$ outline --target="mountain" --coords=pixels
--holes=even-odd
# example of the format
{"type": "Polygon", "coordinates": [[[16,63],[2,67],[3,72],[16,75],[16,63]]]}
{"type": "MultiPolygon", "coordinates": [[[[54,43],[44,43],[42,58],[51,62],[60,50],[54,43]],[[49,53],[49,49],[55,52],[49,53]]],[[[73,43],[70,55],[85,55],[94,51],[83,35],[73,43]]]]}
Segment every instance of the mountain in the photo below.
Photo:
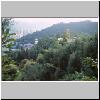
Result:
{"type": "Polygon", "coordinates": [[[76,22],[64,23],[60,23],[52,25],[52,26],[47,28],[40,31],[34,32],[31,34],[29,34],[17,40],[18,42],[23,43],[21,42],[28,43],[33,43],[36,38],[37,38],[39,39],[47,36],[52,37],[50,36],[55,36],[59,34],[61,34],[67,30],[65,29],[69,29],[71,33],[76,34],[80,33],[81,34],[86,34],[91,35],[98,32],[98,22],[93,22],[86,20],[88,21],[76,22]]]}

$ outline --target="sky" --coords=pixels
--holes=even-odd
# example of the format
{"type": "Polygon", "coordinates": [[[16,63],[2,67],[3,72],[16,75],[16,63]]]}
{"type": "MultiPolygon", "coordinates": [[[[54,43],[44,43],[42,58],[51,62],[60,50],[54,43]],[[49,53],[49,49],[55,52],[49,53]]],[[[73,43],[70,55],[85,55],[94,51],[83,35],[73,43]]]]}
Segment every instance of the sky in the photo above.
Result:
{"type": "Polygon", "coordinates": [[[13,18],[12,20],[14,24],[13,25],[11,28],[11,32],[14,32],[18,34],[16,35],[20,37],[24,35],[23,34],[25,35],[33,32],[39,31],[48,27],[52,26],[53,24],[62,23],[77,22],[88,20],[92,21],[93,22],[98,22],[98,18],[13,18]]]}

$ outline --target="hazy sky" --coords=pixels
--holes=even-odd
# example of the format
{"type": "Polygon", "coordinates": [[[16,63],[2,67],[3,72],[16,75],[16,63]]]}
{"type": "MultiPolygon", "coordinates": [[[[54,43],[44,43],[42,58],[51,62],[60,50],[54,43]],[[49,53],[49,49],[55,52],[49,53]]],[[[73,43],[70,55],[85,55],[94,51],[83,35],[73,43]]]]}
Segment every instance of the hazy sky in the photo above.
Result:
{"type": "Polygon", "coordinates": [[[63,23],[76,22],[88,20],[95,22],[98,22],[98,18],[13,18],[12,20],[14,21],[14,25],[12,27],[12,31],[16,32],[21,35],[23,32],[26,36],[27,33],[29,33],[41,30],[50,26],[54,24],[60,23],[63,22],[63,23]]]}

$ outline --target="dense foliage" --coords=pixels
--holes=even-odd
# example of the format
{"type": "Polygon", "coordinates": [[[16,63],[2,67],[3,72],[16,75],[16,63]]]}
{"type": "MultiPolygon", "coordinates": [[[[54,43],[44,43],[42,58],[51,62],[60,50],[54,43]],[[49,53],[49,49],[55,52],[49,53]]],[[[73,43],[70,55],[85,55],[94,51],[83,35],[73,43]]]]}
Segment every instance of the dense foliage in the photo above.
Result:
{"type": "Polygon", "coordinates": [[[64,38],[60,41],[58,41],[59,36],[45,37],[39,40],[38,44],[34,45],[31,49],[26,49],[22,48],[17,51],[10,51],[5,54],[7,55],[2,55],[2,80],[7,81],[15,80],[20,81],[75,81],[94,81],[98,80],[98,37],[97,33],[96,33],[92,35],[82,36],[80,34],[80,38],[76,38],[76,39],[71,41],[70,43],[68,40],[69,37],[68,37],[67,33],[62,33],[61,37],[64,38]]]}

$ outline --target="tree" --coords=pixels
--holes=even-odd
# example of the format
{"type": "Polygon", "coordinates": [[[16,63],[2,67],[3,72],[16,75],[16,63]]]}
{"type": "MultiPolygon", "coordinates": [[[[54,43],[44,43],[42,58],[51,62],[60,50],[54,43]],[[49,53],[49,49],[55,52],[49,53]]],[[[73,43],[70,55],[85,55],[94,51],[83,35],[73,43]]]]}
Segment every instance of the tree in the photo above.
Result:
{"type": "Polygon", "coordinates": [[[73,52],[70,56],[67,70],[69,72],[67,73],[72,73],[76,71],[80,72],[81,70],[81,63],[80,58],[77,53],[78,52],[73,52]]]}
{"type": "Polygon", "coordinates": [[[38,63],[44,63],[45,61],[43,55],[44,54],[38,54],[38,56],[36,60],[38,63]]]}
{"type": "Polygon", "coordinates": [[[2,21],[2,47],[11,48],[13,46],[13,42],[16,40],[10,36],[16,35],[17,34],[13,33],[12,34],[8,32],[10,31],[11,19],[7,18],[2,18],[1,23],[2,21]]]}
{"type": "Polygon", "coordinates": [[[26,60],[28,61],[24,60],[23,62],[24,63],[20,65],[23,66],[21,68],[23,69],[21,69],[19,74],[17,78],[16,79],[16,80],[21,81],[33,81],[40,80],[41,72],[42,70],[41,69],[42,65],[36,63],[30,60],[26,60]]]}
{"type": "Polygon", "coordinates": [[[56,79],[55,73],[56,71],[56,67],[49,63],[45,63],[44,65],[43,63],[43,70],[41,76],[41,80],[44,81],[52,81],[56,79]]]}
{"type": "MultiPolygon", "coordinates": [[[[2,79],[5,80],[9,80],[7,81],[11,80],[15,80],[14,79],[16,76],[17,70],[17,66],[15,65],[15,61],[13,61],[9,55],[10,53],[10,51],[6,52],[6,55],[2,55],[2,75],[3,73],[2,79]]],[[[9,18],[2,18],[1,23],[2,21],[2,49],[5,48],[5,49],[8,48],[10,50],[13,45],[13,43],[15,40],[15,39],[11,37],[16,34],[13,33],[12,35],[10,32],[11,19],[9,18]]],[[[5,51],[1,51],[4,52],[5,54],[5,51]]]]}
{"type": "Polygon", "coordinates": [[[95,59],[98,57],[98,35],[96,33],[95,35],[89,38],[88,41],[87,54],[87,56],[91,57],[95,59]]]}

